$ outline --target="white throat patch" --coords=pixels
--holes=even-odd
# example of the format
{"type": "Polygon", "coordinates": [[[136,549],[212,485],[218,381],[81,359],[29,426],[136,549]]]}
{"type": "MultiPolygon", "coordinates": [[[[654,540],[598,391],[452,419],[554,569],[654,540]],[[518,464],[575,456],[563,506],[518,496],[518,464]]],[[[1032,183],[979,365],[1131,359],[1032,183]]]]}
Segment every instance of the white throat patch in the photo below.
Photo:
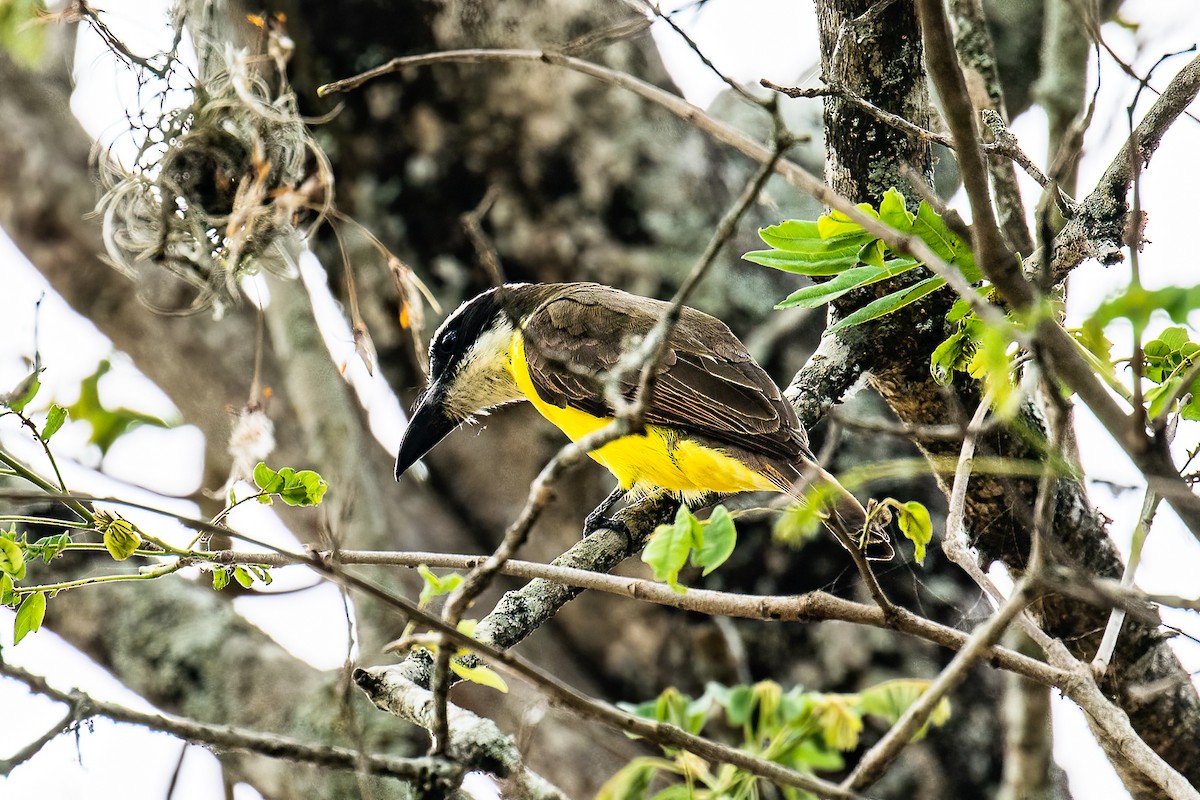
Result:
{"type": "Polygon", "coordinates": [[[457,420],[467,420],[474,414],[486,413],[489,408],[524,399],[509,370],[509,355],[514,329],[505,317],[501,316],[491,328],[482,333],[461,361],[450,383],[444,399],[444,407],[449,416],[457,420]]]}

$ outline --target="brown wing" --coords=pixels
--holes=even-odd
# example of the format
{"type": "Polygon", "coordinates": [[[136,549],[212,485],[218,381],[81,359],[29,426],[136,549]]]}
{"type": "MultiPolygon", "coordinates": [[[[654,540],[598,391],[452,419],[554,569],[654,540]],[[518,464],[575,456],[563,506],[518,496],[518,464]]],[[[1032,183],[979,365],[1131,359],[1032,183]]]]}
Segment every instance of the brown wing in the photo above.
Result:
{"type": "MultiPolygon", "coordinates": [[[[812,459],[805,433],[779,389],[722,321],[685,307],[659,367],[656,387],[645,421],[676,428],[752,454],[793,464],[803,458],[812,459]]],[[[614,410],[604,397],[603,377],[614,368],[635,337],[648,335],[668,305],[596,284],[570,284],[548,293],[545,287],[528,287],[539,296],[523,323],[526,357],[532,381],[543,401],[561,407],[573,407],[596,416],[611,416],[614,410]]],[[[621,390],[628,399],[636,392],[637,374],[623,380],[621,390]]]]}

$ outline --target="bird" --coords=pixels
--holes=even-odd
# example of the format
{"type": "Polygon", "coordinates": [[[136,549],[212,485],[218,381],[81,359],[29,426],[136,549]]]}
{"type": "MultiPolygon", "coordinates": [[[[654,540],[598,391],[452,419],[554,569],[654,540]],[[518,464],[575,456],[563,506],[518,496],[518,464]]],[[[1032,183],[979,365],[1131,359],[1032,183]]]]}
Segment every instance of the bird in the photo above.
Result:
{"type": "MultiPolygon", "coordinates": [[[[826,522],[846,547],[852,541],[880,546],[891,557],[887,534],[877,522],[866,530],[867,513],[860,503],[816,462],[806,430],[776,384],[722,320],[683,305],[656,368],[654,388],[644,409],[644,430],[612,441],[588,454],[614,475],[618,486],[586,519],[584,533],[614,521],[605,515],[617,502],[666,492],[694,510],[721,495],[749,491],[775,491],[798,496],[810,480],[830,484],[826,522]]],[[[443,321],[429,346],[428,385],[414,404],[396,457],[396,481],[451,431],[494,408],[525,400],[574,442],[614,421],[617,412],[605,388],[623,356],[654,329],[671,304],[595,283],[509,283],[471,297],[443,321]]],[[[640,369],[618,376],[620,393],[631,402],[637,393],[640,369]]]]}

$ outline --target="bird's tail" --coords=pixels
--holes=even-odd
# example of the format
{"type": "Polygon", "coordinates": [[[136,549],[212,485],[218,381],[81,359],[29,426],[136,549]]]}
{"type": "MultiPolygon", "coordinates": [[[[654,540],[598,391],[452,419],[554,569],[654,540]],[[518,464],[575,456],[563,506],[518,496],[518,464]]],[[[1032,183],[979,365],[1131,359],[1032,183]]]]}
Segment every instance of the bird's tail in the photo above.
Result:
{"type": "Polygon", "coordinates": [[[868,560],[889,561],[896,555],[887,528],[892,516],[886,508],[876,509],[871,513],[832,475],[814,462],[810,462],[805,465],[805,473],[800,484],[814,487],[815,491],[808,492],[808,497],[797,497],[797,486],[788,492],[802,502],[814,502],[820,505],[825,515],[824,523],[843,546],[864,552],[868,560]]]}
{"type": "Polygon", "coordinates": [[[868,560],[889,561],[896,555],[885,525],[891,520],[891,513],[885,508],[879,509],[869,516],[867,511],[857,499],[840,484],[836,484],[837,495],[828,510],[830,515],[826,522],[840,542],[847,547],[855,547],[864,552],[868,560]]]}

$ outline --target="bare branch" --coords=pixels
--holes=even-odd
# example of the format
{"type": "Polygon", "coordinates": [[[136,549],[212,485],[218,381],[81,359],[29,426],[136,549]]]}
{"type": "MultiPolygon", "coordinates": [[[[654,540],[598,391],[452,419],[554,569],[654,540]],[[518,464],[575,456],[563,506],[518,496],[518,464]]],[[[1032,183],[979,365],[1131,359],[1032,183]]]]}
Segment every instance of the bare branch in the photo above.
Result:
{"type": "Polygon", "coordinates": [[[975,631],[965,645],[930,685],[878,742],[869,750],[841,785],[848,789],[864,788],[876,782],[904,748],[927,722],[940,701],[965,679],[968,671],[999,639],[1012,621],[1024,608],[1028,601],[1026,585],[1020,581],[1009,599],[993,617],[975,631]]]}
{"type": "Polygon", "coordinates": [[[213,725],[166,713],[148,713],[96,699],[79,691],[65,692],[52,687],[44,678],[14,665],[0,662],[0,674],[21,681],[33,691],[76,708],[85,709],[85,713],[169,733],[190,742],[225,749],[248,751],[269,757],[339,769],[357,770],[362,769],[374,774],[454,788],[458,785],[464,772],[460,766],[446,761],[426,758],[403,758],[382,754],[366,754],[347,748],[329,745],[316,745],[274,734],[226,725],[213,725]]]}
{"type": "Polygon", "coordinates": [[[1143,166],[1148,165],[1166,132],[1200,93],[1200,55],[1176,74],[1139,123],[1124,147],[1122,147],[1093,190],[1080,204],[1080,213],[1069,222],[1055,240],[1051,261],[1054,281],[1062,281],[1072,269],[1087,258],[1096,258],[1107,265],[1121,260],[1128,212],[1126,198],[1134,175],[1128,154],[1133,150],[1143,166]]]}
{"type": "Polygon", "coordinates": [[[988,175],[981,150],[977,144],[979,137],[975,112],[957,57],[942,0],[918,0],[917,4],[926,51],[926,61],[944,108],[945,115],[956,145],[956,152],[959,169],[972,211],[973,251],[982,271],[1000,290],[1008,301],[1019,307],[1024,307],[1031,301],[1032,294],[999,230],[991,198],[988,175]]]}

